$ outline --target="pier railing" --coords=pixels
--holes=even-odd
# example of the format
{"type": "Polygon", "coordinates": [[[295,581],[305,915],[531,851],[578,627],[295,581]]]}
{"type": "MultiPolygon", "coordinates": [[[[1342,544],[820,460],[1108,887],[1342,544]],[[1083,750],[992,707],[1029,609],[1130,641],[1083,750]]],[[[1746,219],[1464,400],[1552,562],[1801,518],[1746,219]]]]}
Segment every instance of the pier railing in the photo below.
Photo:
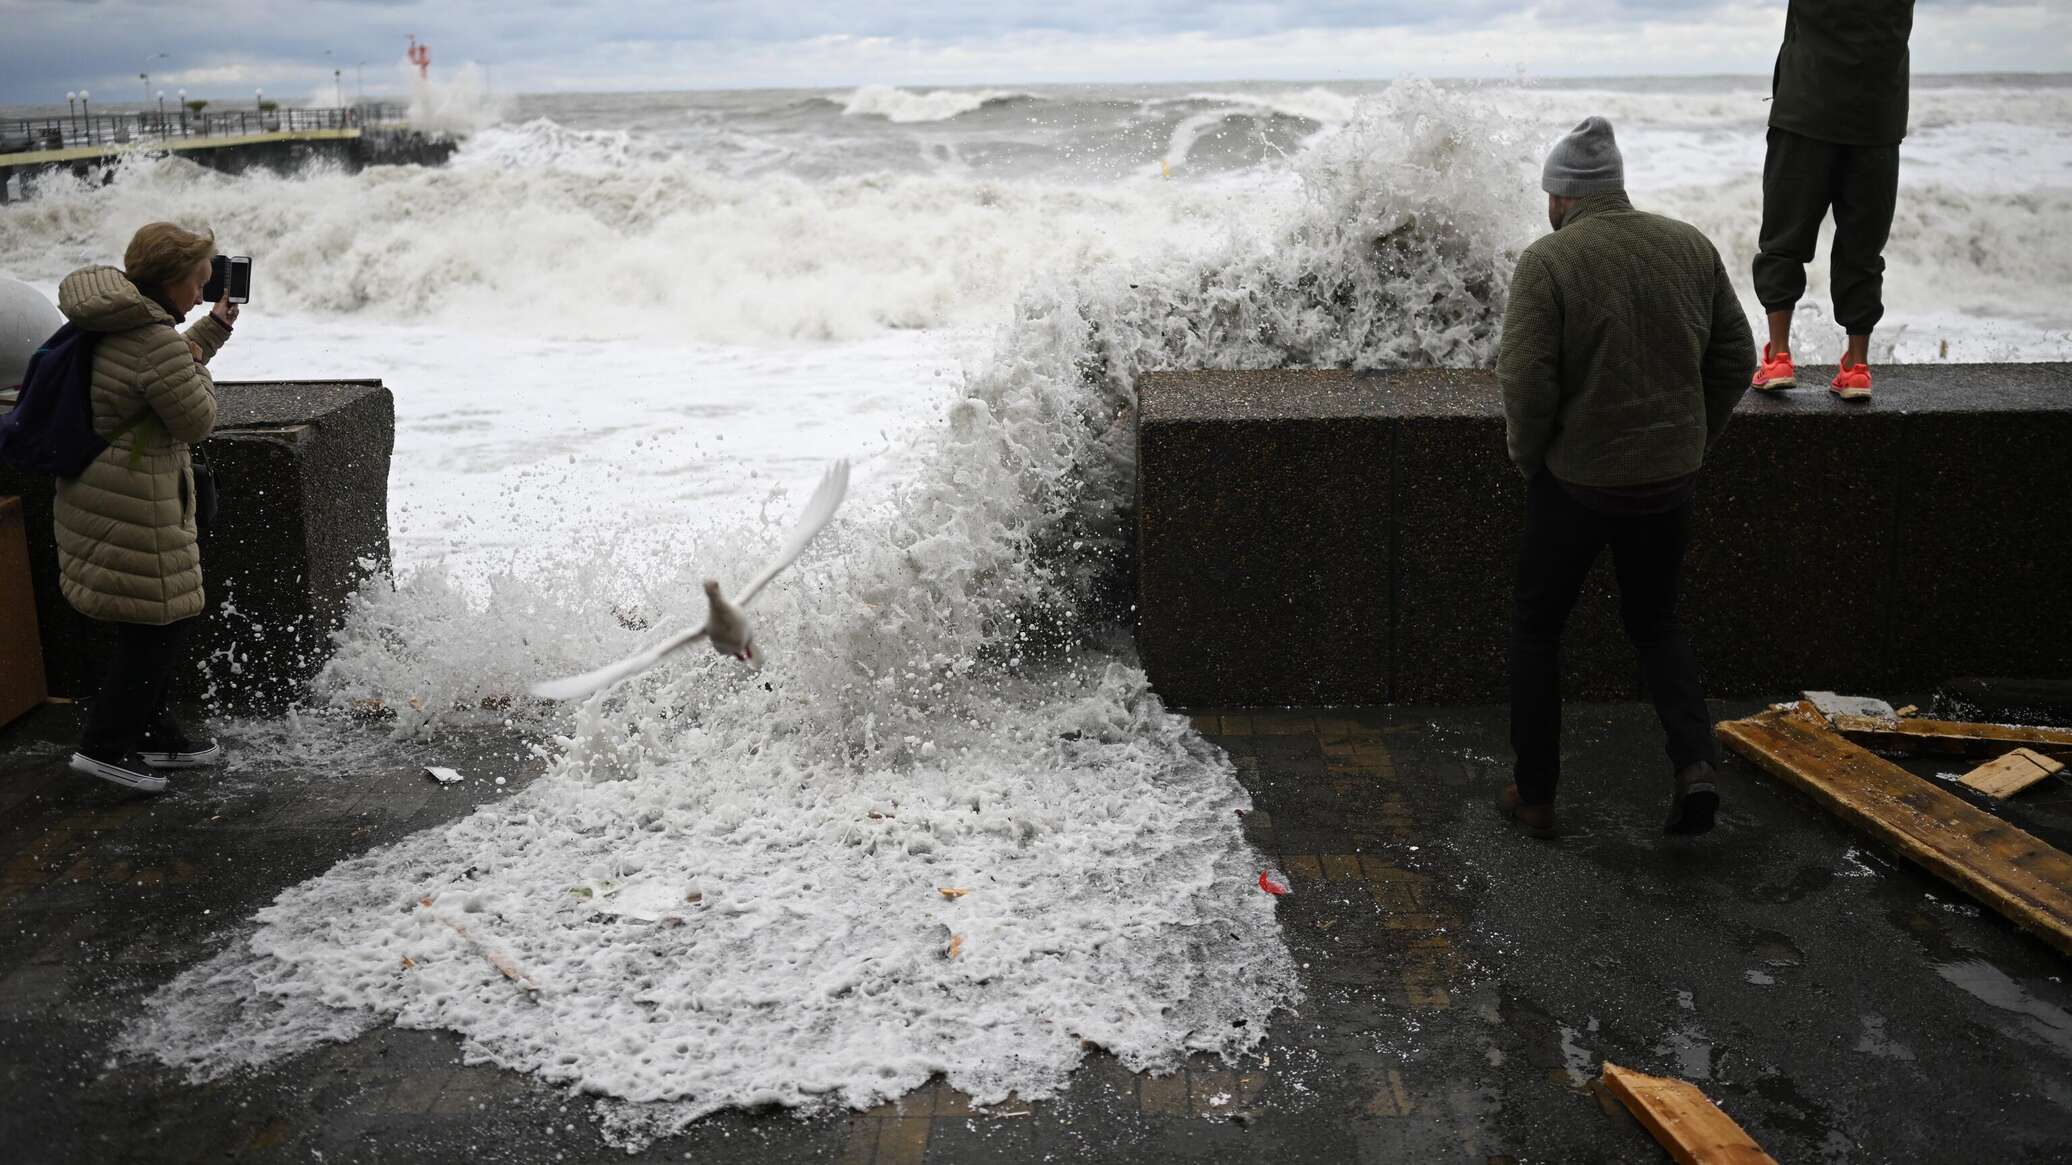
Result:
{"type": "Polygon", "coordinates": [[[0,154],[124,145],[197,138],[344,130],[399,124],[405,120],[405,108],[399,104],[370,103],[341,108],[214,111],[193,112],[185,109],[0,120],[0,154]]]}

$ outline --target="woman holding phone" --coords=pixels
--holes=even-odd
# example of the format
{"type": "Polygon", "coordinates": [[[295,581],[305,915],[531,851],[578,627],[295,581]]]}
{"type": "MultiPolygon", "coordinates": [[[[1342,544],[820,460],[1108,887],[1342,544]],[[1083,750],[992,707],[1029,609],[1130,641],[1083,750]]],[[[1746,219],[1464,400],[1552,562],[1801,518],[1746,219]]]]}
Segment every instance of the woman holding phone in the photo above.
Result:
{"type": "Polygon", "coordinates": [[[240,310],[226,295],[184,333],[175,327],[200,303],[213,271],[214,239],[166,222],[141,227],[129,243],[121,270],[100,265],[75,271],[59,286],[59,310],[81,330],[99,334],[90,380],[93,425],[109,446],[76,477],[58,480],[54,512],[62,592],[73,608],[110,626],[114,647],[105,679],[91,704],[71,769],[140,791],[159,792],[167,786],[161,771],[219,763],[222,749],[214,740],[187,737],[172,713],[173,680],[204,602],[191,445],[207,437],[216,421],[216,391],[205,364],[229,337],[240,310]]]}

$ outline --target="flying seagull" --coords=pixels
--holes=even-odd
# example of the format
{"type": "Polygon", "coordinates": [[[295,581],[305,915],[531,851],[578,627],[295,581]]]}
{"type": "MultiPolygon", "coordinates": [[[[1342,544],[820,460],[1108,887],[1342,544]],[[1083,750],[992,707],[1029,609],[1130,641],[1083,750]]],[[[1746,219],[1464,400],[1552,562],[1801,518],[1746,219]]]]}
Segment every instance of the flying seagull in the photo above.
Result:
{"type": "Polygon", "coordinates": [[[744,610],[774,577],[788,567],[832,518],[847,492],[849,464],[845,458],[829,466],[805,509],[776,554],[731,602],[722,596],[718,581],[709,579],[703,583],[710,611],[706,623],[692,630],[681,632],[639,653],[584,674],[538,683],[530,689],[535,696],[559,700],[582,698],[650,668],[667,655],[698,640],[709,638],[715,651],[744,661],[760,662],[753,640],[753,632],[744,610]]]}

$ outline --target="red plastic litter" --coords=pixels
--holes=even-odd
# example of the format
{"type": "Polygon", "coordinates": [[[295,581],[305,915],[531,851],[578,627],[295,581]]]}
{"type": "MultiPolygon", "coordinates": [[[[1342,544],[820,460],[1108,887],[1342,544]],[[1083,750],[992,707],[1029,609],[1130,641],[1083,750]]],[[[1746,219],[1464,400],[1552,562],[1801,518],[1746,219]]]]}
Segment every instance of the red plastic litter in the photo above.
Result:
{"type": "Polygon", "coordinates": [[[1262,870],[1259,876],[1258,883],[1261,890],[1276,896],[1282,896],[1291,892],[1287,886],[1276,881],[1267,872],[1262,870]]]}

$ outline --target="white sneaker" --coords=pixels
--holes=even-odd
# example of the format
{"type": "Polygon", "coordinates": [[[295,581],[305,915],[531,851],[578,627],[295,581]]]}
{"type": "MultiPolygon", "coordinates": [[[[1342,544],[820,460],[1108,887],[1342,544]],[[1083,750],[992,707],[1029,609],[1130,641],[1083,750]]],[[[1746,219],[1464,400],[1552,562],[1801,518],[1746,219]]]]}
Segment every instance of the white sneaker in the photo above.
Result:
{"type": "Polygon", "coordinates": [[[133,753],[115,761],[97,759],[83,752],[74,752],[67,767],[74,771],[145,793],[160,793],[167,787],[167,779],[152,772],[141,757],[133,753]]]}
{"type": "Polygon", "coordinates": [[[153,748],[148,744],[140,749],[138,755],[145,764],[154,769],[180,769],[204,767],[220,763],[224,752],[219,742],[213,739],[197,741],[182,737],[171,741],[159,742],[161,747],[153,748]]]}

